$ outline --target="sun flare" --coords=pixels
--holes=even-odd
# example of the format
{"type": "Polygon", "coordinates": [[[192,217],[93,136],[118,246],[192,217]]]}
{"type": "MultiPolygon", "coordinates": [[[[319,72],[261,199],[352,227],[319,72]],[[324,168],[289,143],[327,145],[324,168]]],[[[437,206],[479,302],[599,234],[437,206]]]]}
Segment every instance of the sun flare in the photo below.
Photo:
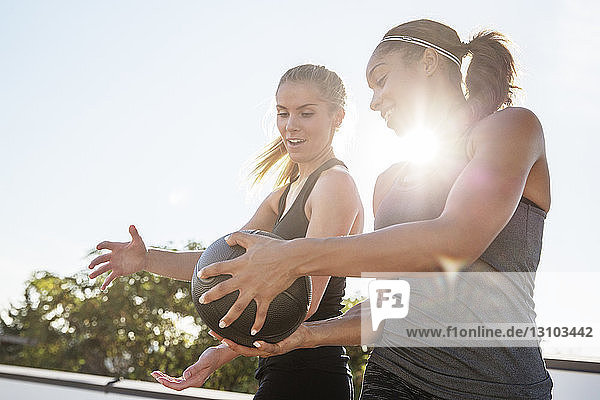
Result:
{"type": "Polygon", "coordinates": [[[379,148],[386,153],[384,157],[394,162],[403,161],[408,161],[415,164],[423,165],[432,163],[435,160],[439,150],[439,141],[435,135],[430,131],[423,129],[415,129],[400,137],[393,135],[389,135],[385,140],[386,144],[379,148]]]}
{"type": "Polygon", "coordinates": [[[404,137],[400,139],[400,145],[402,149],[401,154],[409,161],[418,164],[430,164],[435,158],[439,149],[439,142],[435,135],[430,131],[422,129],[418,129],[410,132],[404,137]]]}

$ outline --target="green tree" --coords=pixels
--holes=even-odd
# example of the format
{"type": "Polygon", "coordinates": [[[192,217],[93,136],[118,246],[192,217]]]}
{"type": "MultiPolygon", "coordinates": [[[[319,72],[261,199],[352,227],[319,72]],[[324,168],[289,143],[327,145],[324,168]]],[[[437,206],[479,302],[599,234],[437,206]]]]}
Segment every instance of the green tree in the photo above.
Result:
{"type": "MultiPolygon", "coordinates": [[[[363,377],[366,365],[371,349],[366,346],[345,346],[347,353],[350,358],[349,365],[351,369],[353,378],[354,390],[355,395],[354,398],[359,399],[360,390],[362,385],[363,377]]],[[[363,301],[365,298],[346,298],[343,300],[344,306],[342,312],[345,312],[357,304],[363,301]]]]}
{"type": "MultiPolygon", "coordinates": [[[[10,335],[33,339],[36,343],[32,345],[10,344],[0,343],[0,363],[119,377],[141,380],[154,381],[150,374],[153,370],[161,370],[173,375],[180,375],[184,369],[195,362],[204,349],[217,343],[208,333],[208,328],[200,319],[191,300],[189,283],[170,279],[147,273],[139,273],[115,280],[107,292],[100,291],[102,278],[91,281],[85,271],[63,278],[46,271],[36,271],[26,283],[23,304],[10,306],[0,321],[0,334],[10,335]]],[[[257,362],[256,358],[239,357],[215,372],[203,386],[207,388],[250,393],[254,393],[257,388],[254,372],[257,362]]],[[[347,348],[353,373],[356,396],[358,398],[368,350],[357,346],[347,348]]],[[[198,242],[189,242],[184,250],[203,249],[198,242]]],[[[360,299],[345,299],[345,310],[358,303],[360,299]]]]}
{"type": "MultiPolygon", "coordinates": [[[[90,281],[85,272],[62,278],[46,271],[36,271],[27,282],[22,305],[12,305],[0,322],[0,332],[35,339],[37,345],[0,345],[0,363],[155,381],[149,374],[158,369],[174,375],[180,375],[185,368],[195,362],[204,349],[218,343],[208,335],[208,329],[199,318],[191,300],[189,283],[165,278],[147,273],[140,273],[116,280],[107,292],[100,291],[101,279],[90,281]]],[[[257,387],[253,374],[257,359],[240,357],[214,373],[204,386],[208,388],[253,393],[257,387]]],[[[201,248],[197,242],[189,242],[186,251],[201,248]]]]}

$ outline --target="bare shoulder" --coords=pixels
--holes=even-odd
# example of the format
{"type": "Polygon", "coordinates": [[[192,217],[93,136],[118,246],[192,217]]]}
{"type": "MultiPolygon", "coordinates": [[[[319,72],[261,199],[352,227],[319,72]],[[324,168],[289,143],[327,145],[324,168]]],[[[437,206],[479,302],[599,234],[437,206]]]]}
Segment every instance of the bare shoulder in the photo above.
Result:
{"type": "Polygon", "coordinates": [[[379,187],[379,189],[389,188],[397,177],[400,172],[407,166],[407,162],[399,162],[393,164],[384,171],[378,175],[375,186],[376,191],[379,187]]]}
{"type": "Polygon", "coordinates": [[[347,193],[353,192],[357,190],[355,182],[348,170],[341,166],[335,166],[322,172],[316,182],[312,193],[322,194],[347,193]]]}
{"type": "Polygon", "coordinates": [[[316,204],[332,205],[335,204],[337,208],[343,206],[354,208],[362,207],[358,190],[354,181],[348,170],[340,166],[335,166],[321,173],[312,191],[307,200],[307,210],[316,204]]]}
{"type": "Polygon", "coordinates": [[[490,144],[494,144],[517,148],[527,148],[541,150],[543,151],[544,145],[544,139],[542,127],[540,122],[536,115],[529,109],[520,107],[508,107],[489,116],[483,119],[476,124],[472,130],[470,139],[469,154],[475,151],[478,146],[490,144]]]}
{"type": "MultiPolygon", "coordinates": [[[[308,197],[305,207],[305,213],[312,225],[314,221],[313,217],[316,210],[321,217],[325,216],[330,223],[337,218],[346,223],[350,222],[350,225],[343,229],[344,235],[351,231],[352,223],[358,214],[361,217],[363,208],[359,193],[353,178],[347,170],[340,166],[335,166],[322,172],[317,180],[313,189],[308,197]]],[[[362,224],[360,228],[362,231],[362,224]]]]}
{"type": "Polygon", "coordinates": [[[388,193],[397,177],[401,174],[403,169],[405,169],[407,162],[400,162],[393,164],[380,174],[379,175],[376,181],[373,194],[373,214],[375,215],[380,204],[384,197],[388,193]]]}

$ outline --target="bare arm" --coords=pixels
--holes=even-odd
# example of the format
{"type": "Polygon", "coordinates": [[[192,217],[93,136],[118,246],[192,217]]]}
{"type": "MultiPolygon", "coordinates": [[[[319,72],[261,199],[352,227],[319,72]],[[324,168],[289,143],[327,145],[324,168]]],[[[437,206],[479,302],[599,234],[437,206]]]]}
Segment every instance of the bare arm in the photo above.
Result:
{"type": "Polygon", "coordinates": [[[191,280],[194,268],[203,251],[171,251],[151,248],[147,252],[146,265],[143,269],[149,272],[174,279],[189,281],[191,280]]]}
{"type": "Polygon", "coordinates": [[[523,109],[510,109],[497,113],[482,121],[474,131],[474,155],[452,187],[442,214],[436,219],[396,225],[370,233],[345,237],[320,239],[310,238],[284,242],[265,238],[255,238],[239,233],[232,234],[228,241],[229,245],[240,244],[248,249],[245,255],[237,259],[208,266],[201,271],[202,278],[225,273],[233,274],[232,278],[218,285],[205,295],[205,301],[210,302],[234,290],[241,290],[238,308],[253,300],[269,303],[274,296],[301,275],[361,276],[362,272],[453,270],[471,263],[478,258],[511,218],[522,194],[530,170],[535,162],[543,156],[543,135],[538,121],[532,113],[523,109]],[[264,285],[251,276],[264,269],[279,278],[264,285]]]}
{"type": "MultiPolygon", "coordinates": [[[[178,391],[191,387],[201,387],[213,372],[240,355],[224,344],[207,348],[200,356],[197,362],[187,368],[181,377],[173,377],[161,371],[155,371],[151,374],[157,381],[165,386],[178,391]]],[[[193,271],[201,252],[173,252],[151,249],[148,253],[148,271],[176,278],[183,273],[190,272],[186,280],[190,280],[193,271]]],[[[278,201],[283,189],[278,189],[269,195],[261,204],[251,219],[240,230],[248,230],[258,229],[268,231],[272,229],[277,216],[278,201]]],[[[213,334],[211,330],[208,334],[213,334]]]]}
{"type": "Polygon", "coordinates": [[[367,345],[374,343],[381,333],[383,326],[382,324],[377,331],[372,331],[370,308],[369,299],[354,306],[341,316],[321,321],[309,322],[305,323],[309,333],[303,347],[312,347],[341,345],[350,346],[366,344],[367,345]]]}
{"type": "Polygon", "coordinates": [[[292,253],[300,252],[304,255],[298,261],[296,274],[344,273],[350,276],[360,276],[361,272],[452,270],[472,263],[480,256],[511,218],[521,197],[529,172],[536,161],[543,156],[543,136],[539,123],[533,114],[526,110],[512,109],[481,123],[474,135],[475,139],[473,157],[453,185],[441,216],[435,219],[396,225],[370,233],[343,238],[314,239],[288,244],[292,253]]]}
{"type": "MultiPolygon", "coordinates": [[[[147,256],[147,262],[145,270],[156,274],[186,281],[190,281],[195,267],[203,251],[171,251],[155,249],[149,249],[147,256]]],[[[270,194],[260,205],[255,213],[252,217],[240,230],[252,230],[256,229],[269,231],[273,228],[277,215],[274,209],[274,205],[278,200],[281,193],[282,189],[278,189],[270,194]]]]}
{"type": "MultiPolygon", "coordinates": [[[[347,235],[351,230],[357,217],[362,210],[362,206],[359,195],[353,180],[347,171],[333,168],[323,172],[317,181],[307,201],[308,214],[310,217],[306,237],[323,237],[347,235]]],[[[312,301],[306,319],[310,318],[317,310],[328,284],[329,276],[312,277],[312,301]]],[[[263,303],[264,307],[257,307],[256,321],[251,331],[258,331],[264,322],[268,309],[268,303],[263,303]]],[[[226,315],[221,319],[227,325],[234,321],[226,315]]]]}
{"type": "Polygon", "coordinates": [[[181,377],[173,377],[161,371],[153,371],[151,375],[160,383],[169,388],[180,391],[189,387],[201,387],[214,371],[223,365],[240,355],[223,344],[216,346],[207,348],[200,356],[197,362],[185,369],[181,377]]]}
{"type": "Polygon", "coordinates": [[[239,345],[232,341],[219,336],[211,331],[210,333],[217,339],[222,341],[221,345],[206,349],[196,363],[186,369],[181,377],[172,377],[161,371],[155,371],[151,374],[156,380],[165,386],[177,390],[182,390],[189,387],[201,387],[208,378],[216,369],[240,355],[268,357],[286,353],[298,348],[309,348],[330,345],[348,345],[373,344],[381,333],[381,328],[376,332],[371,331],[370,312],[369,302],[365,301],[354,306],[342,316],[321,321],[311,322],[305,322],[289,337],[278,343],[273,344],[262,341],[255,342],[255,348],[250,348],[239,345]]]}
{"type": "Polygon", "coordinates": [[[333,345],[343,345],[347,346],[362,345],[370,345],[376,342],[381,334],[384,325],[379,326],[378,331],[372,331],[369,300],[356,305],[341,316],[320,321],[303,323],[292,335],[280,342],[272,344],[262,341],[258,341],[254,343],[255,348],[244,347],[228,339],[217,337],[233,351],[238,354],[246,356],[255,356],[268,357],[285,353],[300,348],[310,348],[333,345]]]}
{"type": "MultiPolygon", "coordinates": [[[[349,174],[345,171],[332,169],[322,173],[306,203],[310,211],[310,219],[306,237],[319,238],[334,236],[344,236],[349,234],[362,208],[360,198],[354,182],[349,174]]],[[[310,318],[317,310],[329,282],[330,276],[311,276],[312,282],[312,300],[306,319],[310,318]]]]}
{"type": "MultiPolygon", "coordinates": [[[[136,228],[132,225],[129,229],[131,237],[131,242],[117,242],[103,241],[96,246],[98,250],[110,250],[110,252],[97,257],[89,264],[88,268],[92,269],[97,268],[89,275],[92,279],[108,271],[112,271],[102,285],[102,289],[106,288],[113,280],[120,276],[124,276],[144,270],[162,276],[185,281],[190,281],[195,267],[203,251],[173,251],[158,249],[147,249],[136,228]]],[[[278,189],[270,194],[261,204],[249,222],[244,225],[241,230],[252,229],[271,230],[277,216],[275,203],[279,198],[282,189],[278,189]]]]}

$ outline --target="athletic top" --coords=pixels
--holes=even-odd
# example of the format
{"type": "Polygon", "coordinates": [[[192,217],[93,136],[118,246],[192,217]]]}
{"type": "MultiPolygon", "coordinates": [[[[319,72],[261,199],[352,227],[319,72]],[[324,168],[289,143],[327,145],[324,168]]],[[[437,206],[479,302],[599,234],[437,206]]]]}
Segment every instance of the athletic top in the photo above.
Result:
{"type": "MultiPolygon", "coordinates": [[[[550,399],[552,381],[547,371],[538,346],[535,342],[533,347],[400,347],[396,344],[389,347],[376,347],[368,360],[395,374],[416,387],[444,399],[550,399]]],[[[502,301],[497,308],[510,310],[510,316],[521,322],[526,321],[534,324],[535,317],[533,297],[534,279],[540,258],[545,212],[530,200],[522,198],[510,220],[480,257],[478,265],[486,265],[490,272],[519,272],[519,274],[502,274],[509,276],[509,285],[514,289],[502,301]]],[[[451,161],[431,174],[395,183],[382,201],[375,217],[374,226],[376,230],[396,224],[436,218],[441,214],[451,187],[465,165],[464,159],[451,161]]],[[[410,324],[413,299],[413,288],[412,283],[408,320],[385,320],[383,337],[394,322],[410,324]]],[[[416,296],[435,304],[436,289],[430,287],[425,290],[417,290],[416,296]]],[[[472,301],[462,300],[462,307],[467,314],[475,306],[472,301]]],[[[435,321],[444,321],[431,316],[425,315],[435,321]]]]}
{"type": "MultiPolygon", "coordinates": [[[[291,370],[306,368],[323,371],[349,374],[350,372],[347,362],[349,358],[346,354],[344,347],[340,346],[323,346],[323,347],[304,349],[297,349],[281,355],[265,358],[259,358],[258,368],[255,375],[258,380],[269,368],[291,370]]],[[[286,200],[291,185],[297,178],[291,181],[286,187],[281,196],[279,203],[277,220],[272,230],[273,233],[287,240],[306,237],[309,221],[305,214],[305,204],[321,173],[337,164],[346,167],[344,163],[336,158],[332,158],[324,163],[310,174],[290,208],[284,215],[286,200]]],[[[343,306],[341,302],[344,295],[346,282],[344,277],[331,277],[329,281],[319,306],[316,311],[307,321],[323,320],[341,315],[343,306]]]]}

